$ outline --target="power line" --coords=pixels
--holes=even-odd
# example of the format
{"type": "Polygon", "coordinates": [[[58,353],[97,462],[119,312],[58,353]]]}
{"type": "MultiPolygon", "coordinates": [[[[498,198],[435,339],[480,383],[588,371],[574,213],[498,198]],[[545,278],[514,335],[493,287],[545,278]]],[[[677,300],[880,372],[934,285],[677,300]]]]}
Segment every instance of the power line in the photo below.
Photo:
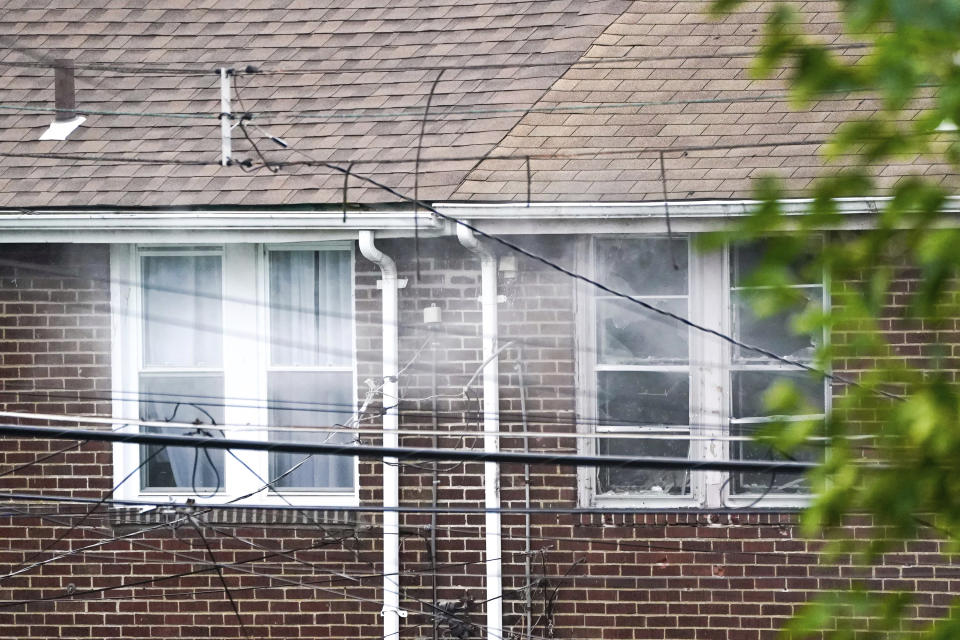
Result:
{"type": "Polygon", "coordinates": [[[210,559],[210,565],[216,572],[223,588],[223,591],[228,599],[238,624],[242,633],[248,640],[252,640],[241,616],[239,608],[227,583],[221,566],[217,561],[213,551],[208,541],[201,528],[192,516],[187,519],[195,530],[200,538],[205,548],[210,559]]]}
{"type": "MultiPolygon", "coordinates": [[[[460,161],[514,160],[522,163],[528,160],[593,159],[599,160],[608,157],[631,156],[635,157],[656,156],[660,154],[685,154],[701,152],[742,150],[805,146],[817,147],[830,143],[825,139],[804,139],[787,141],[656,147],[636,148],[597,148],[589,151],[542,153],[465,155],[422,158],[421,163],[446,163],[460,161]]],[[[123,164],[159,164],[221,167],[218,161],[192,161],[177,159],[156,159],[122,154],[72,153],[56,153],[0,152],[0,157],[82,161],[100,164],[114,163],[123,164]]],[[[294,167],[328,168],[342,175],[346,173],[346,169],[333,163],[349,161],[312,159],[299,161],[270,161],[271,166],[279,168],[294,167]]],[[[354,165],[374,164],[379,165],[414,164],[414,160],[405,158],[360,158],[352,161],[354,165]]],[[[404,201],[412,203],[413,198],[402,194],[361,174],[351,171],[350,175],[379,187],[404,201]]],[[[420,206],[432,212],[437,213],[430,205],[421,201],[420,206]]],[[[394,173],[412,176],[412,171],[394,173]]],[[[293,151],[304,154],[304,151],[289,147],[293,151]]],[[[253,163],[252,167],[257,168],[265,165],[253,163]]],[[[20,207],[18,211],[30,210],[20,207]]]]}
{"type": "MultiPolygon", "coordinates": [[[[224,398],[228,400],[248,401],[252,404],[219,402],[214,397],[183,394],[165,394],[116,390],[111,392],[121,401],[149,404],[181,404],[191,406],[237,408],[262,408],[310,413],[346,413],[355,409],[355,405],[302,401],[280,404],[254,404],[255,398],[224,398]]],[[[535,424],[563,426],[624,427],[624,421],[578,417],[571,411],[545,414],[528,413],[527,420],[535,424]],[[560,413],[568,413],[571,417],[565,418],[560,413]]],[[[39,420],[101,424],[135,425],[150,422],[135,419],[98,417],[94,416],[13,412],[0,412],[0,416],[16,417],[20,415],[33,416],[39,420]]],[[[311,427],[279,427],[267,425],[237,426],[236,431],[263,431],[368,434],[377,435],[382,433],[382,427],[356,428],[347,426],[311,427]]],[[[554,437],[593,438],[631,438],[630,432],[598,431],[591,434],[579,434],[572,432],[505,430],[500,435],[505,438],[549,438],[554,437]]],[[[7,394],[23,397],[37,397],[67,401],[110,402],[114,396],[99,396],[56,390],[35,390],[31,391],[0,391],[0,395],[7,394]]],[[[455,422],[472,422],[461,420],[465,413],[477,418],[495,416],[504,424],[520,423],[523,417],[520,411],[504,411],[490,412],[466,407],[439,411],[438,415],[461,418],[455,422]]],[[[755,423],[735,422],[723,428],[732,426],[744,433],[754,432],[778,421],[792,421],[814,419],[809,416],[766,416],[755,423]]],[[[716,430],[718,426],[686,423],[674,425],[639,425],[654,430],[686,429],[695,435],[698,430],[716,430]]],[[[435,435],[456,437],[482,435],[482,431],[437,429],[435,435]]],[[[432,411],[401,408],[402,417],[408,419],[426,418],[432,416],[432,411]]],[[[412,437],[433,435],[435,431],[412,427],[400,429],[398,434],[412,437]]],[[[714,436],[699,436],[695,439],[738,441],[739,437],[718,434],[714,436]]],[[[369,416],[357,421],[369,423],[391,405],[372,411],[369,416]]],[[[880,438],[881,434],[844,436],[850,440],[864,440],[880,438]]],[[[401,399],[401,403],[421,402],[432,398],[401,399]]],[[[176,428],[185,423],[164,423],[159,426],[176,428]]],[[[463,397],[445,394],[437,397],[448,400],[463,397]]],[[[230,430],[234,425],[219,425],[230,430]]]]}
{"type": "MultiPolygon", "coordinates": [[[[8,608],[25,604],[72,598],[77,596],[88,595],[114,590],[149,584],[207,572],[215,570],[215,563],[208,563],[192,558],[188,558],[192,563],[209,565],[203,568],[121,584],[32,599],[16,601],[0,602],[0,608],[8,608]]],[[[243,565],[277,556],[276,552],[236,562],[218,566],[235,568],[239,565],[243,565]]],[[[167,550],[136,540],[128,540],[129,543],[159,551],[164,551],[178,557],[184,555],[175,551],[167,550]]],[[[333,543],[329,540],[323,540],[293,551],[301,551],[318,549],[333,543]]],[[[116,539],[105,541],[110,543],[116,539]]]]}
{"type": "MultiPolygon", "coordinates": [[[[362,573],[344,574],[317,566],[317,564],[297,559],[293,554],[303,551],[310,551],[330,544],[331,540],[324,540],[319,543],[304,547],[282,550],[269,549],[260,544],[253,548],[269,553],[253,560],[257,561],[271,557],[282,557],[304,565],[314,570],[329,574],[323,581],[318,581],[314,584],[328,584],[344,581],[356,583],[366,580],[391,576],[410,577],[419,577],[434,572],[432,568],[415,569],[391,573],[362,573]]],[[[174,593],[161,592],[157,594],[146,594],[139,597],[150,599],[196,595],[206,593],[222,593],[222,588],[209,590],[174,593]]],[[[483,565],[501,558],[451,563],[443,563],[437,566],[445,569],[464,568],[475,565],[483,565]]],[[[67,525],[60,520],[66,514],[37,514],[22,512],[22,516],[37,517],[59,524],[67,525]]],[[[248,544],[252,541],[245,540],[205,521],[204,525],[219,534],[248,544]]],[[[240,591],[277,588],[269,586],[235,587],[231,591],[240,591]]],[[[463,576],[463,573],[441,572],[438,576],[454,578],[463,576]]],[[[104,560],[125,560],[114,555],[103,555],[104,560]]],[[[115,598],[125,600],[138,598],[136,594],[115,598]]],[[[505,553],[515,555],[523,554],[523,551],[506,551],[505,553]]],[[[127,558],[126,562],[141,562],[141,559],[127,558]]],[[[117,585],[109,589],[124,589],[126,585],[117,585]]],[[[163,576],[160,580],[172,579],[174,576],[163,576]]],[[[229,568],[230,564],[221,564],[222,568],[229,568]]],[[[84,594],[74,592],[74,596],[84,594]]],[[[241,562],[251,563],[250,559],[241,562]]]]}
{"type": "MultiPolygon", "coordinates": [[[[803,553],[776,551],[742,551],[723,549],[714,549],[708,545],[701,547],[689,541],[678,541],[676,546],[603,537],[577,536],[555,536],[531,536],[531,539],[547,542],[572,542],[617,548],[706,554],[728,556],[761,557],[779,559],[786,555],[816,558],[818,554],[809,552],[803,553]]],[[[628,516],[659,514],[679,516],[693,515],[705,517],[717,515],[722,516],[767,515],[784,511],[782,507],[775,511],[768,508],[758,509],[717,509],[683,508],[653,509],[637,507],[627,508],[558,508],[538,509],[531,515],[583,515],[628,516]]],[[[323,511],[383,512],[383,507],[368,507],[350,508],[332,506],[314,508],[323,511]]],[[[477,531],[458,525],[437,524],[440,530],[463,535],[477,535],[477,531]]],[[[470,514],[481,513],[484,509],[438,508],[439,514],[470,514]]],[[[398,507],[398,512],[419,514],[432,512],[430,507],[398,507]]],[[[54,515],[21,511],[21,515],[48,519],[56,517],[69,517],[70,514],[58,513],[54,515]]],[[[423,528],[402,524],[400,535],[407,531],[419,536],[425,532],[423,528]]],[[[519,541],[526,538],[521,535],[513,535],[501,532],[497,536],[505,540],[519,541]]],[[[610,524],[592,524],[580,522],[575,526],[608,529],[610,524]]],[[[523,509],[516,510],[503,508],[500,512],[506,515],[518,515],[528,512],[523,509]]],[[[284,522],[276,525],[283,528],[295,528],[309,525],[284,522]]],[[[257,509],[272,510],[277,508],[269,505],[259,505],[257,509]]],[[[38,496],[49,502],[60,500],[50,496],[38,496]]],[[[410,571],[410,575],[424,573],[431,569],[424,569],[419,571],[410,571]]],[[[526,553],[521,550],[504,552],[516,555],[526,553]]],[[[160,501],[153,503],[160,507],[169,505],[160,501]]],[[[233,526],[244,527],[249,523],[241,522],[233,526]]],[[[553,526],[551,519],[547,525],[542,524],[533,526],[553,526]]],[[[482,529],[485,525],[477,524],[474,529],[482,529]]],[[[35,499],[37,496],[22,496],[26,499],[35,499]]],[[[487,561],[477,561],[469,564],[481,564],[487,561]]],[[[460,566],[456,564],[440,566],[460,566]]],[[[440,574],[446,576],[460,574],[440,574]]],[[[226,522],[219,525],[228,526],[226,522]]]]}
{"type": "MultiPolygon", "coordinates": [[[[422,206],[444,220],[457,224],[522,255],[576,280],[582,282],[613,296],[707,334],[712,335],[734,346],[760,354],[788,365],[814,373],[825,378],[859,388],[864,387],[860,383],[847,377],[825,371],[803,362],[778,355],[768,349],[746,343],[720,331],[702,325],[680,315],[658,307],[642,299],[629,295],[570,269],[514,243],[497,234],[487,232],[457,217],[444,213],[424,202],[418,201],[371,177],[354,173],[359,179],[417,206],[422,206]]],[[[348,170],[329,162],[313,160],[315,164],[346,174],[348,170]]],[[[879,389],[871,389],[872,393],[903,401],[902,396],[879,389]]],[[[293,151],[309,158],[309,155],[293,147],[288,147],[293,151]]]]}
{"type": "Polygon", "coordinates": [[[80,526],[101,506],[127,481],[147,465],[163,451],[165,447],[160,447],[148,456],[145,456],[138,466],[128,473],[109,491],[104,493],[100,500],[91,507],[84,516],[74,523],[66,530],[49,543],[20,563],[4,576],[0,576],[0,580],[19,574],[24,566],[30,564],[33,560],[51,550],[80,526]]]}
{"type": "MultiPolygon", "coordinates": [[[[436,106],[429,112],[434,119],[456,121],[465,120],[474,121],[514,114],[545,113],[574,113],[588,111],[593,115],[620,115],[623,109],[640,109],[653,106],[683,106],[705,104],[729,104],[766,101],[784,101],[792,99],[790,94],[780,93],[775,94],[762,93],[733,96],[635,101],[595,101],[583,104],[518,107],[436,106]],[[490,118],[481,118],[477,116],[490,116],[490,118]]],[[[248,114],[253,117],[267,116],[271,124],[281,123],[276,116],[288,116],[290,120],[281,121],[286,124],[320,122],[343,120],[378,123],[395,122],[399,118],[413,118],[415,122],[423,118],[424,107],[359,107],[319,111],[301,111],[270,109],[252,109],[248,114]]],[[[79,107],[69,112],[87,115],[151,117],[159,118],[216,120],[217,116],[207,112],[166,112],[98,110],[79,107]]],[[[20,104],[2,103],[0,110],[23,112],[57,112],[56,108],[20,104]]],[[[846,90],[841,93],[851,93],[846,90]]]]}
{"type": "MultiPolygon", "coordinates": [[[[496,509],[481,507],[436,507],[402,506],[395,507],[338,505],[304,505],[233,503],[182,503],[158,500],[110,499],[102,504],[117,507],[152,508],[160,510],[193,510],[212,511],[227,510],[250,511],[300,511],[313,512],[374,513],[394,512],[403,514],[478,515],[493,513],[504,515],[599,515],[604,516],[635,515],[652,511],[644,507],[503,507],[496,509]]],[[[0,498],[16,502],[50,502],[64,504],[94,504],[98,499],[72,496],[36,494],[11,492],[0,492],[0,498]]],[[[770,514],[770,508],[744,510],[731,507],[726,509],[712,510],[695,507],[683,508],[672,508],[652,512],[687,515],[718,514],[770,514]]],[[[303,526],[316,526],[312,521],[303,526]]],[[[237,526],[247,526],[247,522],[237,526]]],[[[157,526],[169,526],[169,523],[157,526]]]]}
{"type": "MultiPolygon", "coordinates": [[[[142,291],[172,294],[239,304],[257,311],[262,309],[309,314],[317,313],[316,308],[291,304],[279,304],[275,302],[220,293],[211,293],[147,283],[143,281],[99,276],[88,274],[79,275],[75,271],[19,260],[0,258],[0,265],[47,275],[87,280],[112,286],[118,285],[142,291]]],[[[266,331],[259,333],[236,331],[224,326],[183,321],[171,316],[143,314],[127,307],[122,314],[137,319],[147,319],[154,323],[193,328],[208,333],[268,340],[270,346],[303,347],[313,347],[314,344],[271,335],[266,331]]],[[[427,324],[417,321],[404,324],[398,319],[396,326],[405,328],[414,332],[431,334],[438,339],[447,336],[480,340],[479,331],[461,330],[447,323],[427,324]]],[[[510,337],[509,343],[519,343],[525,346],[554,348],[555,340],[538,340],[534,337],[510,337]]],[[[320,317],[340,319],[356,323],[356,317],[352,310],[344,311],[325,309],[319,312],[320,317]]],[[[327,354],[353,357],[353,350],[324,344],[324,350],[327,354]]],[[[595,346],[582,346],[581,351],[588,353],[597,353],[595,346]]],[[[312,403],[298,400],[295,405],[317,404],[330,407],[332,403],[312,403]]],[[[687,360],[690,367],[699,364],[708,366],[714,363],[698,363],[687,360]]],[[[259,398],[232,398],[258,402],[259,398]]],[[[207,397],[213,399],[223,399],[223,396],[207,397]]],[[[156,397],[170,394],[155,393],[156,397]]],[[[114,309],[110,312],[116,314],[118,310],[114,309]]],[[[200,398],[204,396],[189,396],[193,398],[200,398]]],[[[333,404],[332,406],[354,406],[333,404]]]]}
{"type": "MultiPolygon", "coordinates": [[[[405,64],[401,67],[391,68],[372,66],[362,66],[346,68],[300,68],[294,69],[270,68],[258,69],[249,75],[341,74],[409,71],[442,71],[501,70],[525,68],[564,66],[572,68],[588,67],[594,68],[598,65],[615,65],[619,63],[652,62],[684,60],[724,59],[733,58],[752,58],[758,55],[758,50],[745,50],[721,53],[693,53],[682,55],[640,56],[600,56],[580,57],[568,62],[548,61],[539,62],[495,63],[467,64],[454,66],[450,65],[409,65],[405,64]]],[[[852,43],[850,44],[823,44],[822,49],[839,51],[864,49],[874,46],[868,43],[852,43]]],[[[617,66],[602,66],[599,68],[621,68],[617,66]]],[[[246,73],[239,69],[237,73],[246,73]]]]}
{"type": "MultiPolygon", "coordinates": [[[[98,401],[109,401],[113,399],[129,400],[128,396],[137,401],[158,404],[172,404],[176,402],[209,406],[241,408],[261,408],[310,412],[341,413],[345,410],[352,412],[356,409],[355,403],[325,403],[302,401],[263,404],[261,398],[247,398],[139,392],[111,389],[111,398],[86,398],[98,401]],[[227,403],[228,400],[237,401],[247,401],[252,404],[227,403]]],[[[552,417],[541,419],[533,413],[532,418],[537,422],[571,425],[620,426],[624,421],[572,417],[569,421],[552,417]]],[[[117,284],[166,293],[191,294],[195,292],[170,287],[150,286],[135,281],[89,276],[85,279],[111,284],[117,284]]],[[[38,264],[0,258],[0,265],[48,274],[75,277],[75,273],[38,264]]],[[[408,326],[415,331],[426,331],[430,333],[446,333],[462,337],[479,338],[475,333],[458,332],[443,324],[437,326],[414,323],[408,326]]],[[[197,292],[196,297],[208,297],[229,302],[234,302],[259,308],[267,307],[266,303],[254,299],[208,294],[197,292]]],[[[272,305],[268,308],[298,312],[311,311],[307,308],[291,305],[272,305]]],[[[173,318],[155,317],[156,322],[194,327],[196,323],[178,322],[173,318]]],[[[54,396],[59,392],[49,391],[20,391],[19,395],[37,395],[54,396]]],[[[325,312],[325,316],[354,320],[352,313],[325,312]]],[[[432,398],[416,398],[400,397],[396,401],[408,403],[426,401],[432,398]]],[[[527,346],[539,346],[536,341],[525,338],[510,338],[527,346]]],[[[688,366],[716,366],[719,364],[687,361],[688,366]]],[[[405,415],[409,417],[425,414],[423,412],[404,410],[405,415]]],[[[451,399],[460,397],[453,394],[444,394],[442,398],[451,399]]],[[[699,425],[674,425],[679,428],[686,427],[696,429],[699,425]]],[[[404,369],[408,368],[417,357],[418,351],[404,369]]],[[[130,311],[129,315],[139,318],[143,316],[130,311]]],[[[204,325],[212,331],[218,328],[204,325]]],[[[219,329],[220,333],[235,334],[219,329]]],[[[746,425],[740,424],[739,429],[744,430],[746,425]]],[[[540,431],[539,437],[548,437],[540,431]]],[[[463,411],[444,412],[457,414],[463,411]]],[[[251,334],[242,333],[237,335],[250,336],[251,334]]],[[[75,394],[65,394],[72,399],[75,394]]],[[[167,423],[155,426],[171,426],[167,423]]],[[[595,348],[586,347],[593,352],[595,348]]],[[[494,413],[499,416],[507,414],[494,413]]]]}
{"type": "Polygon", "coordinates": [[[204,119],[217,120],[219,116],[206,112],[146,112],[90,109],[80,107],[73,109],[68,109],[27,105],[20,105],[5,103],[0,105],[0,110],[7,111],[53,113],[65,112],[86,115],[99,115],[170,118],[181,119],[204,119]]]}
{"type": "MultiPolygon", "coordinates": [[[[347,67],[301,67],[297,68],[269,67],[270,60],[232,70],[235,75],[294,75],[319,74],[344,75],[368,73],[394,73],[398,71],[406,72],[500,70],[538,68],[546,67],[591,68],[622,68],[616,65],[623,63],[639,63],[684,60],[700,60],[756,57],[760,51],[746,49],[739,51],[704,53],[691,53],[682,55],[638,56],[633,55],[615,56],[585,56],[574,53],[570,60],[520,61],[516,62],[451,65],[426,65],[410,64],[411,60],[435,58],[437,56],[410,56],[395,60],[400,66],[371,65],[347,67]]],[[[206,75],[218,73],[218,69],[188,67],[179,62],[124,63],[120,62],[74,62],[74,68],[80,70],[135,75],[206,75]]],[[[0,66],[49,69],[54,65],[54,61],[44,57],[35,56],[31,50],[18,47],[12,47],[28,55],[36,57],[35,62],[0,60],[0,66]]],[[[868,43],[850,43],[846,44],[822,44],[821,49],[833,51],[853,51],[873,47],[868,43]]],[[[314,60],[291,60],[286,63],[298,62],[309,64],[314,60]]]]}
{"type": "MultiPolygon", "coordinates": [[[[578,467],[604,467],[729,471],[802,472],[816,468],[818,464],[792,461],[746,460],[692,460],[684,458],[617,456],[594,456],[570,454],[468,451],[363,445],[318,444],[299,442],[271,442],[222,438],[214,438],[148,433],[124,433],[64,428],[8,425],[0,424],[0,435],[25,438],[63,439],[191,447],[201,449],[225,449],[328,455],[355,456],[378,459],[389,457],[402,459],[473,461],[488,461],[504,463],[560,465],[578,467]]],[[[873,464],[873,468],[884,468],[878,464],[873,464]]]]}
{"type": "MultiPolygon", "coordinates": [[[[232,569],[292,586],[305,587],[351,600],[383,606],[381,601],[332,590],[307,581],[295,580],[273,574],[262,573],[250,568],[240,566],[262,558],[216,566],[232,569]]],[[[196,570],[112,586],[39,598],[9,602],[0,602],[0,608],[5,608],[38,602],[43,602],[70,599],[77,595],[82,595],[132,587],[186,576],[215,569],[212,565],[205,570],[196,570]]],[[[455,615],[440,610],[430,603],[404,592],[404,598],[432,608],[434,612],[419,610],[411,613],[433,617],[443,616],[459,620],[455,615]]],[[[183,553],[170,550],[165,550],[176,558],[182,558],[193,563],[203,562],[183,553]]],[[[159,551],[164,551],[164,549],[140,541],[132,540],[132,544],[159,551]]],[[[542,636],[528,636],[536,640],[552,640],[542,636]]],[[[507,590],[496,599],[506,597],[507,590]]],[[[477,623],[470,623],[480,628],[486,627],[477,623]]],[[[497,640],[508,640],[502,636],[497,640]]]]}
{"type": "MultiPolygon", "coordinates": [[[[514,438],[603,439],[631,439],[754,442],[758,439],[752,436],[717,435],[699,435],[698,431],[717,430],[715,425],[684,425],[647,426],[651,431],[608,432],[604,431],[596,432],[502,431],[499,435],[504,438],[514,438]],[[678,430],[676,435],[662,435],[656,431],[678,430]],[[681,430],[690,432],[685,435],[681,430]]],[[[188,430],[195,431],[198,426],[194,423],[137,420],[121,418],[108,418],[6,411],[0,411],[0,417],[17,418],[58,422],[84,423],[90,425],[116,425],[120,428],[127,426],[188,430]]],[[[233,433],[252,432],[280,432],[321,434],[383,435],[383,429],[346,426],[316,427],[217,424],[217,430],[233,433]]],[[[483,436],[483,431],[402,428],[395,431],[399,436],[425,436],[466,437],[483,436]]],[[[813,417],[770,416],[768,422],[812,420],[813,417]]],[[[880,435],[847,436],[851,440],[874,439],[880,435]]],[[[810,440],[827,440],[826,436],[810,440]]],[[[503,412],[495,414],[498,418],[503,417],[503,412]]],[[[568,424],[575,425],[579,422],[573,420],[568,424]]]]}
{"type": "Polygon", "coordinates": [[[139,156],[134,156],[123,154],[109,154],[87,153],[82,152],[72,153],[61,152],[57,153],[0,152],[0,157],[37,159],[70,160],[84,162],[126,164],[165,165],[200,166],[221,166],[217,162],[202,160],[185,160],[181,158],[163,158],[139,156]]]}

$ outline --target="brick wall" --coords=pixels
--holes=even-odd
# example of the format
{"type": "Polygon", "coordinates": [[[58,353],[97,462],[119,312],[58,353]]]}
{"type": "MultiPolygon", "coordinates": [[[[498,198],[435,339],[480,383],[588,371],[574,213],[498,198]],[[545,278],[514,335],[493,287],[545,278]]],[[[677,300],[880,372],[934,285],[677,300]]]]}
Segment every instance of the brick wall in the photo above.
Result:
{"type": "MultiPolygon", "coordinates": [[[[530,592],[535,637],[767,640],[798,605],[819,589],[847,588],[854,576],[865,576],[873,588],[912,591],[918,621],[942,616],[960,581],[941,555],[941,544],[933,538],[904,544],[867,571],[823,561],[819,541],[801,539],[791,513],[650,513],[626,516],[533,514],[528,555],[523,515],[503,516],[505,629],[522,634],[526,592],[530,592]]],[[[143,637],[238,638],[242,635],[203,542],[183,513],[119,520],[99,512],[37,560],[150,526],[156,528],[0,581],[0,638],[139,638],[143,637]],[[194,570],[202,572],[176,579],[56,601],[6,606],[7,601],[53,597],[194,570]]],[[[225,515],[203,529],[218,563],[243,563],[223,569],[251,638],[378,638],[381,634],[381,539],[376,517],[351,526],[289,524],[289,514],[255,524],[237,524],[225,515]]],[[[44,275],[6,268],[0,272],[3,407],[28,411],[108,413],[109,370],[107,252],[101,247],[5,246],[5,256],[48,265],[44,275]]],[[[409,281],[401,296],[401,427],[432,430],[434,376],[439,430],[478,429],[479,378],[467,398],[461,389],[481,364],[478,261],[451,239],[422,240],[419,279],[409,240],[379,242],[409,281]],[[442,325],[424,327],[422,309],[433,302],[442,307],[442,325]]],[[[566,277],[521,260],[518,281],[502,285],[500,341],[515,341],[501,356],[501,428],[506,432],[521,431],[519,376],[515,364],[522,358],[530,432],[561,432],[574,430],[574,289],[566,277]]],[[[485,637],[483,514],[440,514],[433,528],[429,513],[401,516],[403,638],[433,637],[431,529],[436,531],[437,596],[441,603],[472,597],[470,638],[485,637]]],[[[1,480],[3,490],[64,491],[100,496],[110,485],[109,449],[88,445],[1,480]]],[[[87,507],[43,507],[57,518],[0,516],[0,576],[56,541],[87,507]]],[[[358,255],[356,301],[360,398],[368,380],[381,384],[379,270],[358,255]]],[[[482,465],[439,463],[439,506],[475,509],[483,506],[482,465]]],[[[531,470],[530,492],[535,507],[576,507],[576,474],[570,469],[538,465],[531,470]]],[[[432,504],[432,464],[401,467],[401,504],[412,507],[432,504]]],[[[68,443],[3,443],[0,473],[68,443]]],[[[503,506],[524,504],[523,466],[503,465],[501,476],[503,506]]],[[[380,502],[381,462],[361,461],[361,500],[373,507],[380,502]]],[[[573,238],[539,240],[535,250],[570,263],[573,238]]],[[[532,451],[575,451],[573,438],[531,437],[532,451]]],[[[483,446],[469,438],[441,434],[439,446],[459,448],[483,446]]],[[[846,534],[857,540],[870,534],[869,522],[852,521],[846,534]]],[[[383,399],[375,396],[363,424],[378,425],[383,399]]],[[[432,446],[431,435],[402,437],[403,446],[432,446]]],[[[522,449],[521,438],[504,437],[503,448],[522,449]]],[[[449,617],[438,624],[441,637],[449,637],[449,617]]]]}
{"type": "MultiPolygon", "coordinates": [[[[0,265],[0,407],[6,411],[58,414],[110,414],[110,342],[108,249],[104,246],[60,245],[3,245],[4,265],[0,265]]],[[[0,479],[1,487],[38,493],[47,490],[93,495],[109,486],[110,466],[108,447],[91,444],[45,461],[20,474],[8,474],[0,479]]],[[[64,441],[33,440],[14,443],[5,439],[0,444],[0,461],[5,471],[75,443],[64,441]]],[[[0,422],[19,423],[17,419],[3,417],[0,422]]],[[[34,419],[31,424],[48,424],[34,419]]]]}

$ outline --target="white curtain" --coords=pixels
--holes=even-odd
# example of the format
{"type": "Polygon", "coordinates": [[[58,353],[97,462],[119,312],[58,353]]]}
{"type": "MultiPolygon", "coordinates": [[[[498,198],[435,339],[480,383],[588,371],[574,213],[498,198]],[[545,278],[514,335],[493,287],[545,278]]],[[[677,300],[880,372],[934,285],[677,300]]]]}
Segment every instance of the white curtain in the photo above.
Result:
{"type": "MultiPolygon", "coordinates": [[[[212,400],[223,396],[223,376],[191,374],[189,369],[222,367],[222,274],[221,257],[216,255],[149,255],[142,257],[143,359],[145,367],[177,368],[184,371],[160,375],[143,373],[140,380],[141,419],[153,421],[199,422],[210,427],[212,421],[223,423],[222,401],[212,400]]],[[[153,488],[214,488],[223,473],[223,451],[210,451],[213,467],[205,454],[199,452],[194,475],[194,450],[187,448],[170,447],[158,454],[144,469],[142,486],[153,488]]],[[[144,446],[141,456],[149,456],[157,448],[144,446]]],[[[180,429],[170,430],[150,429],[183,435],[185,431],[180,429]]]]}
{"type": "Polygon", "coordinates": [[[350,322],[351,312],[349,251],[276,251],[270,253],[270,301],[271,363],[275,366],[349,366],[351,361],[350,322]]]}
{"type": "Polygon", "coordinates": [[[222,360],[221,260],[219,256],[187,256],[143,256],[142,261],[142,285],[144,334],[144,365],[149,366],[188,367],[220,367],[222,360]]]}
{"type": "MultiPolygon", "coordinates": [[[[190,423],[196,422],[214,437],[220,437],[220,433],[211,423],[223,424],[223,379],[221,375],[202,375],[167,374],[163,375],[141,375],[140,382],[141,401],[140,416],[142,420],[190,423]]],[[[193,473],[194,449],[181,447],[169,447],[150,461],[145,469],[143,486],[153,488],[191,488],[195,480],[197,488],[212,488],[216,487],[218,471],[222,482],[224,452],[220,450],[210,450],[213,467],[202,451],[198,451],[195,479],[193,473]]],[[[184,429],[148,428],[149,432],[184,435],[190,432],[184,429]]],[[[144,447],[141,454],[144,458],[152,453],[156,447],[144,447]]]]}
{"type": "MultiPolygon", "coordinates": [[[[352,360],[352,313],[350,252],[344,251],[275,251],[270,253],[270,319],[271,363],[274,368],[290,368],[286,371],[270,371],[269,379],[270,424],[275,427],[294,426],[329,426],[346,421],[353,413],[353,379],[350,371],[317,371],[316,367],[350,367],[352,360]]],[[[353,457],[315,456],[278,482],[277,487],[294,488],[349,488],[353,486],[353,457]]],[[[292,431],[271,433],[273,439],[289,441],[338,443],[347,444],[351,438],[341,435],[329,439],[326,434],[292,431]]],[[[270,474],[273,479],[304,459],[301,454],[270,454],[270,474]]]]}

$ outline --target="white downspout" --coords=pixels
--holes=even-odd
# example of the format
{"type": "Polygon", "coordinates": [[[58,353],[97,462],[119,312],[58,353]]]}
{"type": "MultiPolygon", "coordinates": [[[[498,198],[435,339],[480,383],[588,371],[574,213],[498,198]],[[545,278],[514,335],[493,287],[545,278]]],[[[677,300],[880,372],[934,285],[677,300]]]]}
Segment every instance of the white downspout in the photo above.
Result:
{"type": "MultiPolygon", "coordinates": [[[[481,268],[482,347],[483,379],[484,452],[495,453],[499,451],[499,358],[497,352],[498,333],[497,284],[497,258],[491,251],[480,243],[471,230],[462,225],[457,225],[457,236],[461,244],[480,258],[481,268]]],[[[484,480],[485,494],[486,582],[487,640],[503,640],[502,601],[501,521],[500,512],[500,476],[498,463],[487,461],[484,465],[484,480]]]]}
{"type": "MultiPolygon", "coordinates": [[[[375,247],[374,232],[362,229],[359,233],[359,247],[362,255],[380,268],[382,293],[382,373],[383,377],[382,400],[385,411],[382,419],[383,447],[397,447],[399,381],[398,320],[398,276],[395,261],[375,247]]],[[[399,519],[397,510],[399,499],[397,458],[383,458],[383,464],[383,609],[383,637],[392,640],[399,640],[400,618],[403,614],[400,607],[399,572],[399,519]]]]}

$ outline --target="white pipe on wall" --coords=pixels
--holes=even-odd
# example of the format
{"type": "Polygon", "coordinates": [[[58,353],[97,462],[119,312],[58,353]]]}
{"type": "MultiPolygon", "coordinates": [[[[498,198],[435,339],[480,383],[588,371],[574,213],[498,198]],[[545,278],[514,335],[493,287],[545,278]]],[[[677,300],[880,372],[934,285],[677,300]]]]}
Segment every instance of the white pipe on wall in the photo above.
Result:
{"type": "MultiPolygon", "coordinates": [[[[499,451],[499,358],[497,350],[498,334],[498,315],[497,260],[493,252],[479,242],[471,230],[462,225],[457,225],[457,236],[461,244],[480,258],[481,268],[482,347],[483,377],[484,452],[494,453],[499,451]]],[[[494,462],[484,462],[485,506],[487,510],[485,517],[487,640],[503,640],[502,604],[501,520],[500,513],[500,481],[499,464],[494,462]]]]}
{"type": "MultiPolygon", "coordinates": [[[[380,268],[382,293],[382,370],[383,380],[382,397],[385,410],[382,420],[383,436],[383,445],[387,447],[398,447],[398,418],[397,400],[399,396],[398,303],[398,274],[394,261],[375,246],[374,231],[360,230],[359,235],[359,247],[362,255],[380,268]]],[[[397,458],[383,458],[383,572],[383,638],[399,639],[400,627],[399,550],[399,515],[396,509],[399,504],[399,483],[397,458]]]]}

